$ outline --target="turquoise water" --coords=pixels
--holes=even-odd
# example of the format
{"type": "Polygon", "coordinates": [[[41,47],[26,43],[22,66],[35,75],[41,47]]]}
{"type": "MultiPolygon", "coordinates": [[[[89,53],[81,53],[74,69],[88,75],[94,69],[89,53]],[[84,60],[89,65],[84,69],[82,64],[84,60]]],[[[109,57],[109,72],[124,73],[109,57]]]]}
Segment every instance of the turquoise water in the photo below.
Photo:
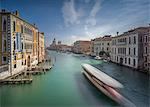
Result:
{"type": "Polygon", "coordinates": [[[91,84],[85,77],[82,73],[81,63],[88,63],[93,65],[98,68],[103,70],[110,75],[115,78],[122,82],[125,87],[124,89],[120,90],[120,92],[127,96],[130,99],[137,105],[148,106],[148,97],[149,99],[148,93],[149,95],[148,88],[148,76],[142,73],[136,72],[124,67],[121,67],[111,63],[105,63],[102,61],[98,61],[91,58],[80,55],[63,53],[59,53],[52,51],[49,52],[53,60],[54,66],[50,71],[43,75],[41,75],[33,76],[33,83],[31,84],[19,85],[5,85],[1,87],[0,86],[1,96],[1,103],[2,107],[12,106],[17,107],[22,107],[31,106],[38,107],[36,106],[61,107],[91,107],[108,106],[106,107],[115,106],[119,106],[119,105],[107,97],[91,84]]]}

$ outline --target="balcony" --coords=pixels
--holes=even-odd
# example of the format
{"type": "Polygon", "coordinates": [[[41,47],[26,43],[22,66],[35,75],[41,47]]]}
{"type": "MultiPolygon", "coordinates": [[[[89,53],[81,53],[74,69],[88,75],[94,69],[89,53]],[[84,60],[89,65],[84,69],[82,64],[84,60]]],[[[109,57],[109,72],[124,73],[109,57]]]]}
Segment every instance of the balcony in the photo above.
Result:
{"type": "Polygon", "coordinates": [[[0,73],[4,72],[9,70],[9,65],[1,65],[0,68],[0,73]]]}
{"type": "Polygon", "coordinates": [[[127,45],[127,42],[118,42],[117,45],[127,45]]]}

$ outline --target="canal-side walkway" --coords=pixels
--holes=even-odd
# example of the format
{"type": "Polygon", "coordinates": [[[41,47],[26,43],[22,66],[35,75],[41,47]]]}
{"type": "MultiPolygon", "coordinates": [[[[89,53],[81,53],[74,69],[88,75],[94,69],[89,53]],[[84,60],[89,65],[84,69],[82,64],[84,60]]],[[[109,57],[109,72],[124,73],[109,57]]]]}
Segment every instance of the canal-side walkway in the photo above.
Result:
{"type": "Polygon", "coordinates": [[[36,66],[35,65],[34,69],[28,70],[24,69],[24,70],[18,73],[8,77],[4,79],[1,79],[0,82],[1,86],[3,84],[27,84],[32,83],[33,79],[32,79],[31,75],[35,75],[44,74],[52,68],[51,60],[49,59],[47,59],[43,62],[42,62],[36,66]]]}

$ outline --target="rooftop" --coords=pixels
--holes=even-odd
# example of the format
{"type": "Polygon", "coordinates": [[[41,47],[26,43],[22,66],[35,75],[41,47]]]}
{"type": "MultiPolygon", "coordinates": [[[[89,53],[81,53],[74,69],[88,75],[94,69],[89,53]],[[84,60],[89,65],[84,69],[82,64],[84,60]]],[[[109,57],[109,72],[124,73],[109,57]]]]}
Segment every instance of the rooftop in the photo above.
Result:
{"type": "Polygon", "coordinates": [[[150,26],[147,27],[140,27],[132,29],[128,30],[130,31],[125,32],[122,34],[118,35],[112,38],[114,38],[124,36],[128,36],[130,34],[141,33],[145,33],[145,31],[149,32],[147,31],[150,30],[150,26]]]}
{"type": "Polygon", "coordinates": [[[105,36],[93,39],[92,41],[111,41],[112,38],[111,35],[105,35],[105,36]]]}
{"type": "Polygon", "coordinates": [[[0,14],[8,14],[12,15],[17,18],[28,24],[36,29],[38,29],[35,23],[33,24],[32,24],[28,22],[22,18],[20,17],[19,12],[17,9],[15,12],[11,12],[4,9],[1,9],[0,12],[0,14]]]}

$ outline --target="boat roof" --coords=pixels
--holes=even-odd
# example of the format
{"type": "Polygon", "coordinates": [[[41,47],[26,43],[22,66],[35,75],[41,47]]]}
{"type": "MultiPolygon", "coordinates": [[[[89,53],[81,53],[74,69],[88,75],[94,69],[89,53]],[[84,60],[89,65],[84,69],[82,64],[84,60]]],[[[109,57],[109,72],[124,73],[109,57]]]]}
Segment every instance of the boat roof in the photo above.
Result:
{"type": "Polygon", "coordinates": [[[94,76],[98,79],[105,84],[115,88],[123,88],[123,85],[119,82],[108,75],[100,70],[88,64],[82,64],[82,67],[85,69],[94,76]]]}

